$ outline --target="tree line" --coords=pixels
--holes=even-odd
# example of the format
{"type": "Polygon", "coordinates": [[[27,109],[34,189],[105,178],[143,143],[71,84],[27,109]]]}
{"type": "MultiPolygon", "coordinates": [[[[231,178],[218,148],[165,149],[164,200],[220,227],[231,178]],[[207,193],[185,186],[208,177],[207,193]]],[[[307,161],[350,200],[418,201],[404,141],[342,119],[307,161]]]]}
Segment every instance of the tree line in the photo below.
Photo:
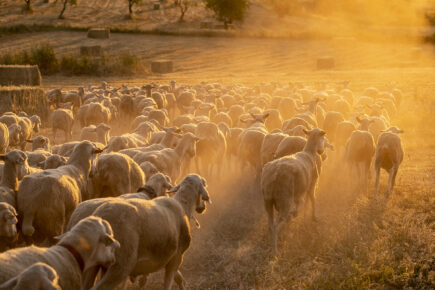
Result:
{"type": "MultiPolygon", "coordinates": [[[[184,20],[185,13],[192,7],[198,4],[198,2],[204,2],[207,8],[213,11],[218,20],[224,22],[225,29],[234,21],[243,21],[246,11],[249,6],[249,0],[173,0],[173,5],[180,10],[179,22],[185,21],[184,20]]],[[[59,20],[64,18],[64,13],[68,6],[72,6],[77,5],[77,0],[55,0],[54,4],[60,1],[62,4],[62,8],[58,16],[59,20]]],[[[126,0],[126,9],[128,6],[128,14],[131,19],[134,14],[133,10],[135,5],[139,5],[146,1],[151,1],[149,0],[126,0]]],[[[36,1],[30,0],[24,0],[24,5],[23,10],[26,12],[32,12],[32,3],[36,1]]],[[[48,3],[50,0],[43,0],[44,3],[48,3]]]]}

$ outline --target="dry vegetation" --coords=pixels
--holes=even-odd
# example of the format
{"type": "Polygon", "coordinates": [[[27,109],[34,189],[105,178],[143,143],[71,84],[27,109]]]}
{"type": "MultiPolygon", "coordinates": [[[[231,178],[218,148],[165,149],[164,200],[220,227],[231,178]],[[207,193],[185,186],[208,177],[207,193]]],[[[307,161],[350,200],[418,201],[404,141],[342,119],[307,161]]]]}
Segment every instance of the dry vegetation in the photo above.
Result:
{"type": "MultiPolygon", "coordinates": [[[[276,258],[270,258],[266,218],[259,186],[252,178],[252,172],[233,172],[228,167],[226,179],[209,181],[213,204],[204,216],[200,216],[201,229],[193,229],[193,243],[186,255],[181,270],[189,284],[188,289],[409,289],[435,289],[435,128],[435,66],[432,46],[414,42],[393,41],[379,43],[352,37],[341,38],[300,40],[241,38],[211,38],[113,34],[109,40],[100,41],[86,38],[86,32],[59,31],[21,34],[0,38],[0,53],[28,49],[38,44],[51,43],[57,55],[64,56],[78,53],[80,46],[101,44],[108,57],[126,52],[136,55],[144,62],[157,58],[172,59],[175,63],[175,72],[167,75],[152,75],[147,72],[131,77],[68,77],[55,75],[43,79],[44,88],[67,88],[107,80],[111,85],[140,84],[151,81],[164,82],[174,79],[179,83],[195,83],[202,80],[226,83],[242,82],[251,85],[268,81],[315,83],[320,81],[332,84],[345,80],[350,81],[350,88],[359,94],[366,87],[375,86],[384,91],[393,82],[404,92],[404,101],[393,123],[407,132],[402,136],[405,153],[404,161],[399,170],[397,184],[389,200],[373,195],[373,169],[369,196],[354,195],[342,185],[345,172],[332,172],[326,163],[318,188],[317,198],[319,222],[314,223],[302,214],[284,229],[280,255],[276,258]],[[335,56],[336,69],[332,71],[315,71],[315,58],[325,55],[335,56]]],[[[135,20],[120,17],[128,12],[124,1],[103,1],[91,0],[67,11],[65,23],[73,25],[79,18],[83,27],[113,23],[116,27],[150,29],[160,26],[170,27],[179,18],[176,8],[153,12],[147,4],[137,7],[135,20]]],[[[35,13],[24,20],[20,18],[17,1],[3,1],[0,7],[0,23],[40,23],[60,24],[55,15],[58,7],[35,5],[35,13]]],[[[287,33],[285,29],[276,34],[269,28],[278,25],[274,17],[266,17],[257,23],[256,33],[278,36],[287,33]]],[[[310,18],[300,16],[279,22],[283,26],[303,27],[310,18]]],[[[192,27],[200,23],[194,12],[204,8],[198,7],[186,13],[184,28],[192,27]]],[[[161,289],[161,272],[150,277],[146,289],[161,289]]],[[[250,27],[252,21],[265,11],[254,9],[248,17],[246,26],[250,27]]],[[[381,193],[386,189],[386,175],[383,171],[381,181],[381,193]]],[[[320,18],[313,26],[319,27],[325,20],[320,18]]],[[[137,285],[129,285],[129,289],[138,289],[137,285]]],[[[336,27],[345,27],[335,21],[336,27]]],[[[75,128],[75,137],[80,129],[75,128]]]]}

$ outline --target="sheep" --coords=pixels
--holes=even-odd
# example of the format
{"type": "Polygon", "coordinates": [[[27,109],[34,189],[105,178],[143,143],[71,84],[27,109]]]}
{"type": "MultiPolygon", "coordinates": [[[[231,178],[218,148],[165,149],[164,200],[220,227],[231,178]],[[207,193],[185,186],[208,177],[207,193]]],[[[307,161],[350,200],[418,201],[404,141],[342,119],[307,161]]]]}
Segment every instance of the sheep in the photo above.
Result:
{"type": "Polygon", "coordinates": [[[287,135],[280,133],[269,133],[264,137],[263,142],[261,148],[261,162],[262,166],[263,166],[270,161],[274,160],[274,154],[276,150],[280,143],[287,135]]]}
{"type": "Polygon", "coordinates": [[[97,208],[103,204],[113,200],[117,198],[125,200],[135,198],[150,200],[162,196],[167,196],[166,192],[172,188],[171,182],[169,177],[161,173],[158,173],[151,178],[146,184],[138,188],[136,193],[127,193],[120,195],[116,197],[110,197],[98,198],[90,199],[79,204],[72,214],[67,226],[67,230],[71,229],[71,228],[81,220],[91,215],[97,208]]]}
{"type": "Polygon", "coordinates": [[[0,285],[0,289],[23,290],[29,289],[50,290],[61,290],[61,289],[58,283],[58,276],[55,270],[50,266],[44,263],[38,262],[27,268],[17,276],[7,281],[0,285]]]}
{"type": "Polygon", "coordinates": [[[69,157],[72,153],[73,150],[76,145],[80,143],[80,141],[72,141],[70,142],[64,143],[60,145],[56,145],[52,147],[52,152],[53,154],[57,154],[65,157],[69,157]]]}
{"type": "Polygon", "coordinates": [[[382,118],[378,117],[371,117],[370,120],[371,121],[370,124],[368,131],[372,134],[373,137],[375,142],[377,142],[379,136],[382,132],[383,131],[387,130],[387,125],[385,121],[382,118]]]}
{"type": "Polygon", "coordinates": [[[17,218],[17,213],[14,207],[10,204],[6,202],[0,202],[0,253],[8,249],[13,247],[17,239],[18,235],[16,226],[18,221],[17,218]]]}
{"type": "Polygon", "coordinates": [[[244,164],[250,164],[254,169],[257,174],[261,168],[261,148],[264,138],[267,133],[264,123],[268,116],[268,114],[264,114],[257,115],[251,114],[253,119],[247,121],[243,120],[243,122],[248,122],[248,128],[241,133],[239,137],[238,156],[244,164]]]}
{"type": "Polygon", "coordinates": [[[88,141],[83,141],[75,146],[71,156],[66,165],[60,167],[55,169],[50,169],[24,177],[20,184],[17,196],[17,209],[20,215],[23,219],[22,226],[22,231],[25,236],[32,237],[36,230],[38,235],[34,239],[46,239],[49,243],[53,242],[54,237],[62,234],[72,212],[80,201],[87,199],[88,195],[87,189],[88,177],[91,170],[91,162],[95,155],[103,151],[88,141]]]}
{"type": "Polygon", "coordinates": [[[290,218],[290,214],[296,216],[300,205],[303,199],[310,199],[312,207],[312,218],[315,219],[315,188],[319,175],[317,159],[317,154],[322,154],[325,150],[324,146],[325,140],[325,131],[317,128],[310,131],[306,131],[308,138],[303,151],[294,155],[288,156],[269,162],[264,166],[261,178],[261,187],[266,211],[268,215],[268,221],[270,230],[272,234],[272,251],[275,256],[277,252],[278,235],[283,222],[290,218]],[[274,220],[274,208],[278,213],[276,223],[274,220]]]}
{"type": "MultiPolygon", "coordinates": [[[[59,285],[63,290],[90,289],[93,285],[96,277],[100,269],[102,269],[102,278],[105,277],[105,271],[115,262],[115,250],[118,250],[120,246],[118,241],[114,239],[112,228],[108,222],[98,217],[88,217],[81,221],[68,232],[58,237],[58,243],[50,248],[42,248],[33,246],[10,250],[4,253],[0,254],[0,284],[10,280],[17,276],[29,267],[39,262],[45,263],[51,267],[59,275],[59,285]]],[[[30,285],[33,288],[35,284],[30,285]]]]}
{"type": "MultiPolygon", "coordinates": [[[[289,136],[284,138],[283,138],[279,144],[278,145],[273,155],[273,160],[302,151],[306,144],[306,139],[302,137],[298,136],[289,136]]],[[[308,131],[304,129],[304,132],[308,131]]]]}
{"type": "Polygon", "coordinates": [[[37,115],[33,115],[29,118],[32,124],[33,130],[35,133],[39,133],[40,127],[42,123],[41,118],[37,115]]]}
{"type": "Polygon", "coordinates": [[[157,168],[153,163],[146,161],[144,162],[143,162],[139,165],[143,172],[144,172],[145,176],[145,181],[148,181],[149,178],[154,175],[158,173],[159,172],[157,168]]]}
{"type": "Polygon", "coordinates": [[[328,138],[332,143],[335,143],[336,137],[336,132],[338,124],[344,121],[345,120],[342,113],[334,111],[330,111],[326,114],[323,126],[323,130],[325,130],[328,138]]]}
{"type": "Polygon", "coordinates": [[[1,123],[0,124],[0,153],[5,154],[9,146],[9,132],[8,128],[5,124],[1,123]]]}
{"type": "Polygon", "coordinates": [[[92,141],[101,143],[105,145],[107,144],[110,138],[110,133],[111,127],[103,123],[101,123],[97,125],[98,126],[92,125],[88,126],[81,129],[80,137],[79,139],[83,141],[84,140],[92,141]]]}
{"type": "Polygon", "coordinates": [[[53,142],[54,141],[55,143],[56,135],[56,130],[58,129],[64,131],[65,135],[65,142],[67,142],[71,137],[72,139],[72,130],[74,119],[73,114],[71,110],[63,109],[58,109],[53,112],[52,117],[53,142]]]}
{"type": "Polygon", "coordinates": [[[308,122],[301,118],[297,117],[294,117],[290,119],[285,121],[284,121],[281,128],[283,132],[285,132],[294,128],[299,125],[301,125],[308,129],[311,129],[311,125],[308,122]]]}
{"type": "Polygon", "coordinates": [[[18,146],[20,145],[22,133],[21,132],[21,127],[17,124],[15,123],[8,126],[9,138],[9,147],[18,146]]]}
{"type": "Polygon", "coordinates": [[[138,188],[145,183],[145,177],[143,172],[137,163],[127,155],[118,153],[101,154],[97,160],[94,168],[91,173],[93,193],[89,198],[108,197],[118,196],[125,193],[130,192],[138,188]]]}
{"type": "Polygon", "coordinates": [[[282,124],[282,119],[281,115],[279,111],[275,109],[268,109],[270,110],[266,110],[264,113],[268,114],[268,118],[266,119],[265,124],[266,127],[269,132],[275,129],[277,129],[281,128],[282,124]]]}
{"type": "MultiPolygon", "coordinates": [[[[364,126],[360,126],[360,130],[359,130],[353,131],[351,135],[346,144],[345,153],[344,157],[347,165],[350,171],[350,175],[352,176],[353,171],[356,170],[359,185],[358,187],[367,193],[367,183],[369,178],[371,164],[373,156],[375,152],[375,145],[373,137],[371,133],[365,130],[361,130],[365,125],[364,126]]],[[[361,125],[365,122],[360,122],[361,125]]]]}
{"type": "Polygon", "coordinates": [[[26,155],[24,152],[17,150],[13,150],[4,155],[0,155],[0,160],[4,161],[4,165],[2,175],[0,186],[0,202],[5,202],[11,205],[16,209],[16,193],[18,190],[18,179],[20,174],[29,174],[29,168],[26,155]]]}
{"type": "Polygon", "coordinates": [[[152,163],[159,171],[169,176],[172,181],[176,181],[180,174],[182,169],[181,166],[184,160],[184,164],[188,163],[196,154],[196,142],[200,139],[191,133],[187,133],[182,136],[178,145],[174,148],[166,148],[162,150],[158,150],[146,152],[142,152],[135,155],[133,159],[139,164],[148,161],[152,163]]]}
{"type": "Polygon", "coordinates": [[[39,167],[45,170],[48,169],[55,169],[66,164],[68,160],[65,157],[55,154],[52,155],[47,157],[47,159],[43,161],[38,164],[39,167]]]}
{"type": "MultiPolygon", "coordinates": [[[[122,246],[116,253],[116,262],[110,267],[105,275],[96,284],[95,289],[113,289],[125,283],[129,277],[134,278],[140,275],[146,275],[165,268],[164,289],[169,290],[174,280],[180,289],[184,289],[184,279],[179,270],[184,254],[190,245],[191,239],[189,220],[193,218],[193,212],[202,213],[206,210],[205,202],[211,202],[209,194],[206,189],[206,183],[204,179],[194,173],[186,176],[180,184],[170,190],[176,194],[172,197],[160,197],[152,200],[134,199],[123,200],[118,198],[103,204],[94,211],[91,215],[103,218],[111,224],[116,238],[122,246]]],[[[144,279],[140,285],[142,289],[146,281],[144,279]]]]}
{"type": "Polygon", "coordinates": [[[376,148],[375,166],[376,176],[375,189],[375,193],[378,194],[379,181],[380,171],[381,168],[385,170],[389,173],[389,178],[387,192],[387,196],[389,196],[395,184],[395,180],[399,167],[403,160],[404,153],[402,145],[401,138],[396,134],[404,133],[404,131],[399,129],[395,127],[391,127],[382,133],[379,137],[376,148]]]}
{"type": "Polygon", "coordinates": [[[214,164],[217,170],[217,177],[221,176],[220,175],[220,170],[222,166],[224,160],[221,156],[225,156],[226,152],[227,146],[225,138],[223,134],[218,128],[216,124],[209,122],[202,122],[197,125],[195,134],[199,139],[196,145],[196,155],[195,159],[198,172],[200,173],[204,172],[205,176],[211,176],[214,164]]]}
{"type": "Polygon", "coordinates": [[[32,144],[32,149],[30,150],[34,151],[38,149],[41,149],[49,152],[50,151],[51,151],[50,141],[48,137],[42,136],[37,136],[30,140],[26,140],[27,142],[32,144]]]}
{"type": "Polygon", "coordinates": [[[232,127],[236,127],[240,122],[240,117],[244,112],[244,110],[242,106],[238,105],[232,105],[229,109],[228,114],[232,120],[232,127]]]}
{"type": "Polygon", "coordinates": [[[78,111],[77,115],[77,119],[78,119],[82,128],[91,124],[96,125],[102,123],[108,124],[112,118],[112,114],[111,110],[102,104],[98,103],[90,103],[81,106],[78,111]]]}

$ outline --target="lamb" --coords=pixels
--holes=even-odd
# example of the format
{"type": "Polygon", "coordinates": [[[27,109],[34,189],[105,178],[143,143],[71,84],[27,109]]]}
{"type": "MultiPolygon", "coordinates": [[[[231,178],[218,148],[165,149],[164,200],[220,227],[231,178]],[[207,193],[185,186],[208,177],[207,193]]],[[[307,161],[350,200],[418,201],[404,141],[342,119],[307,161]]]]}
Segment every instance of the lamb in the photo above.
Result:
{"type": "MultiPolygon", "coordinates": [[[[59,242],[55,245],[49,248],[42,248],[33,246],[10,250],[0,255],[0,284],[4,283],[17,276],[29,267],[39,262],[45,263],[51,267],[59,275],[59,285],[63,290],[90,289],[93,285],[99,270],[102,269],[103,279],[105,276],[105,271],[114,263],[115,257],[115,250],[119,249],[119,242],[114,239],[112,228],[108,222],[98,217],[88,217],[80,222],[68,232],[58,237],[59,242]]],[[[32,287],[36,286],[32,283],[32,287]]]]}
{"type": "Polygon", "coordinates": [[[397,134],[405,132],[395,127],[391,127],[382,133],[379,137],[377,144],[376,150],[375,167],[376,174],[375,191],[377,195],[378,193],[380,170],[381,168],[385,170],[389,173],[389,179],[388,183],[387,196],[389,196],[395,184],[395,180],[399,167],[403,160],[404,152],[402,146],[401,138],[397,134]]]}
{"type": "Polygon", "coordinates": [[[268,221],[270,230],[272,234],[272,251],[275,256],[277,252],[278,235],[284,221],[290,218],[290,214],[296,216],[300,205],[303,199],[309,198],[312,206],[312,216],[315,220],[315,188],[319,174],[317,162],[316,163],[317,155],[324,153],[325,131],[317,128],[306,132],[308,136],[307,142],[302,152],[289,156],[284,157],[268,163],[264,166],[261,178],[261,185],[266,211],[268,215],[268,221]],[[274,222],[274,209],[278,211],[277,219],[274,222]]]}
{"type": "Polygon", "coordinates": [[[13,247],[16,241],[18,236],[17,229],[16,225],[18,221],[17,218],[17,214],[15,208],[10,204],[6,202],[0,202],[0,218],[1,216],[0,223],[0,253],[8,249],[13,247]]]}
{"type": "Polygon", "coordinates": [[[52,117],[53,142],[54,141],[55,143],[56,135],[56,130],[58,129],[64,131],[65,135],[65,142],[67,142],[71,137],[72,139],[72,130],[74,119],[72,111],[67,109],[58,109],[53,112],[52,117]]]}
{"type": "Polygon", "coordinates": [[[26,140],[27,142],[32,144],[32,151],[34,151],[38,149],[41,149],[49,152],[50,151],[51,151],[50,141],[48,137],[42,136],[37,136],[30,140],[26,140]]]}
{"type": "Polygon", "coordinates": [[[110,133],[111,127],[103,123],[101,123],[96,126],[95,125],[91,125],[87,127],[82,128],[80,136],[80,140],[88,140],[94,142],[98,142],[105,145],[107,144],[110,138],[110,133]]]}
{"type": "Polygon", "coordinates": [[[25,236],[32,237],[36,229],[37,234],[34,238],[39,241],[46,239],[49,243],[53,241],[54,237],[62,234],[72,212],[80,201],[87,199],[88,195],[87,189],[88,177],[91,170],[91,162],[94,155],[103,152],[89,141],[84,141],[75,146],[71,156],[66,165],[60,167],[56,169],[50,169],[24,177],[20,185],[17,196],[17,209],[20,215],[23,219],[22,226],[22,231],[25,236]]]}
{"type": "Polygon", "coordinates": [[[89,198],[110,197],[118,196],[125,193],[132,192],[145,183],[145,177],[143,172],[137,163],[127,155],[119,153],[102,154],[97,160],[95,168],[93,169],[91,173],[93,193],[89,198]]]}
{"type": "MultiPolygon", "coordinates": [[[[115,234],[115,238],[119,240],[121,247],[116,253],[116,262],[108,270],[102,279],[97,282],[95,289],[113,289],[125,283],[129,277],[134,278],[141,275],[146,275],[164,268],[165,272],[164,284],[163,288],[167,290],[171,289],[174,279],[180,289],[184,289],[184,279],[179,270],[183,257],[191,242],[191,238],[189,220],[193,218],[193,212],[202,213],[206,210],[205,203],[210,201],[210,197],[206,189],[206,183],[204,179],[194,173],[185,177],[181,183],[170,191],[177,193],[172,197],[160,197],[152,200],[134,199],[125,200],[115,199],[100,206],[91,215],[101,217],[110,222],[115,234]]],[[[141,288],[143,288],[146,281],[142,282],[141,288]]]]}
{"type": "Polygon", "coordinates": [[[360,122],[360,126],[359,130],[353,131],[351,135],[346,144],[345,153],[344,157],[349,168],[352,177],[353,170],[356,169],[358,180],[361,186],[357,186],[367,193],[367,183],[369,178],[370,168],[373,156],[375,152],[375,145],[373,137],[371,133],[366,130],[370,121],[366,119],[358,119],[360,122]]]}
{"type": "Polygon", "coordinates": [[[1,123],[0,124],[0,153],[5,154],[9,146],[9,132],[8,128],[5,124],[1,123]]]}
{"type": "Polygon", "coordinates": [[[19,174],[29,174],[29,167],[27,161],[27,157],[25,153],[19,150],[11,151],[4,155],[0,155],[0,160],[5,161],[0,185],[0,202],[5,202],[11,205],[16,209],[16,193],[18,190],[18,182],[19,174]]]}
{"type": "Polygon", "coordinates": [[[7,281],[0,285],[0,289],[23,290],[29,289],[52,290],[61,290],[58,279],[59,278],[55,270],[50,266],[44,263],[38,262],[29,267],[15,277],[7,281]]]}

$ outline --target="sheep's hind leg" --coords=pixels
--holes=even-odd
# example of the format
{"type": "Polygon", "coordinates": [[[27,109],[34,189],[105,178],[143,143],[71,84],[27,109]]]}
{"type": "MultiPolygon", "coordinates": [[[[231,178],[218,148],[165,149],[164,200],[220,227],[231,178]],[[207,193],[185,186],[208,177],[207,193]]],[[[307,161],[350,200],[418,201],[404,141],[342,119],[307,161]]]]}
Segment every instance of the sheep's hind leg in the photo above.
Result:
{"type": "Polygon", "coordinates": [[[175,273],[174,280],[178,286],[180,290],[184,290],[185,288],[185,283],[186,283],[184,278],[180,271],[179,270],[175,273]]]}
{"type": "MultiPolygon", "coordinates": [[[[165,272],[164,281],[164,285],[163,289],[168,290],[172,288],[173,281],[175,280],[176,276],[176,272],[177,272],[182,260],[181,255],[177,255],[166,265],[165,272]]],[[[179,278],[181,277],[177,277],[177,281],[179,278]]],[[[179,288],[182,289],[184,288],[179,288]]]]}
{"type": "Polygon", "coordinates": [[[380,167],[379,165],[375,165],[376,178],[375,181],[375,194],[377,197],[378,193],[379,184],[380,172],[380,167]]]}

